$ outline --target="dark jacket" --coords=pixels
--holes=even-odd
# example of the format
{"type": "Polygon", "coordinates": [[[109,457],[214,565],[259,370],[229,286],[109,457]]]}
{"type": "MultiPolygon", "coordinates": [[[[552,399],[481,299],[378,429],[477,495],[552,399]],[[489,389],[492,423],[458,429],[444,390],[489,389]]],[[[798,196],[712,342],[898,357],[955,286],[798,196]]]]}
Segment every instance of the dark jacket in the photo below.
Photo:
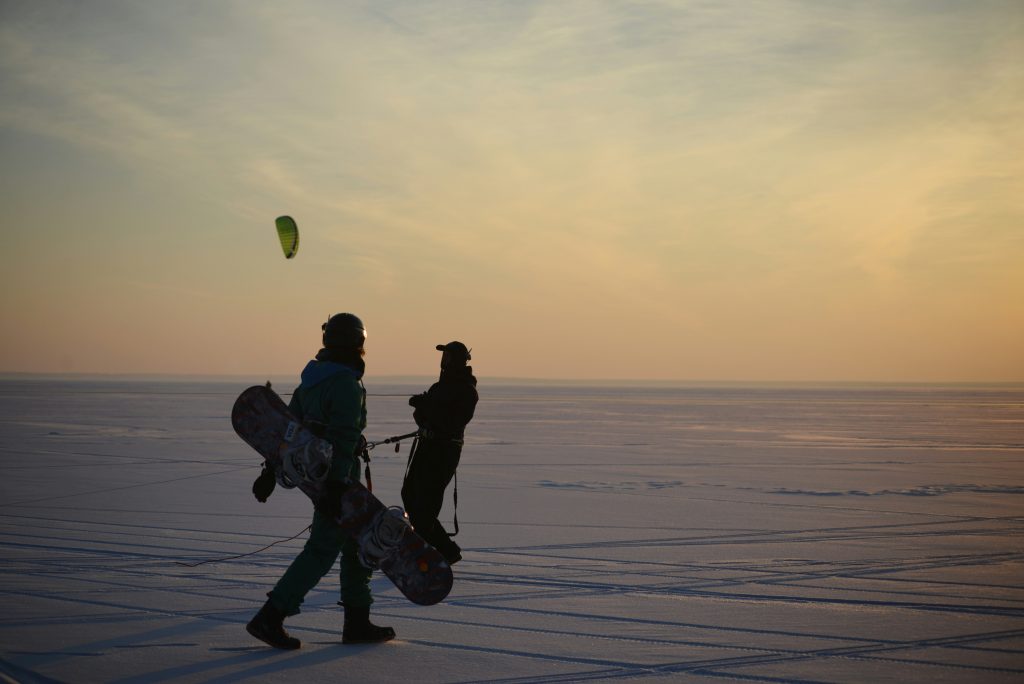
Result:
{"type": "Polygon", "coordinates": [[[467,366],[458,368],[443,370],[437,383],[433,384],[427,392],[411,397],[408,403],[415,408],[413,417],[419,427],[429,431],[428,438],[447,439],[462,439],[466,426],[473,417],[478,400],[477,381],[472,372],[472,368],[467,366]]]}

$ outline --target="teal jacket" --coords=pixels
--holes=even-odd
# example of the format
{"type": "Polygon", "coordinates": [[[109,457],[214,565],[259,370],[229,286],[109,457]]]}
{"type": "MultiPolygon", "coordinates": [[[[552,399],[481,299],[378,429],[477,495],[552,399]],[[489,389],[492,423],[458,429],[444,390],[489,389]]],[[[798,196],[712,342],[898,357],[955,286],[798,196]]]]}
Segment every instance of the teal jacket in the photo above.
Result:
{"type": "Polygon", "coordinates": [[[366,426],[366,392],[362,382],[362,372],[345,364],[315,360],[309,362],[301,374],[301,383],[294,392],[288,408],[296,417],[308,424],[311,420],[324,426],[315,431],[330,442],[333,450],[332,465],[329,478],[338,481],[348,477],[359,480],[359,461],[355,451],[361,440],[362,433],[366,426]]]}

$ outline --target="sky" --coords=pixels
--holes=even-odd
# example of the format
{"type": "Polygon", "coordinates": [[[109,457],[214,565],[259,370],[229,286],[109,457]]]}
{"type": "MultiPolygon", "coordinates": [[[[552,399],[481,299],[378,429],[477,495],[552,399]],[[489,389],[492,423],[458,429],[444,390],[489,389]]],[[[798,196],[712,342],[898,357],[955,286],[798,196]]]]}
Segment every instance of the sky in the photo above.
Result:
{"type": "Polygon", "coordinates": [[[478,376],[525,378],[762,381],[1024,382],[1024,4],[1017,0],[840,0],[288,1],[0,0],[0,190],[5,248],[0,254],[0,372],[296,375],[320,344],[320,324],[333,312],[351,311],[366,321],[368,377],[436,373],[436,344],[459,338],[471,347],[478,376]],[[302,233],[298,255],[285,261],[274,232],[275,216],[293,215],[302,233]]]}

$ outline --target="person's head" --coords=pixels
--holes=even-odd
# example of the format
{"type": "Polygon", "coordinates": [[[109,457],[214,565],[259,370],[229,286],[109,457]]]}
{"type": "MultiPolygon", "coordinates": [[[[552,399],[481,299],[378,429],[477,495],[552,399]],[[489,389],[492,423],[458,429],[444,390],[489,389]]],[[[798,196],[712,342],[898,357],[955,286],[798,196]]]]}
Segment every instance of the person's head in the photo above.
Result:
{"type": "Polygon", "coordinates": [[[461,342],[457,341],[453,341],[446,344],[440,344],[436,346],[436,349],[443,352],[441,360],[441,369],[464,367],[471,358],[470,350],[461,342]]]}
{"type": "Polygon", "coordinates": [[[361,356],[365,353],[364,346],[367,335],[366,329],[360,318],[350,313],[340,313],[331,316],[322,326],[323,336],[322,340],[324,348],[336,353],[355,353],[361,356]]]}

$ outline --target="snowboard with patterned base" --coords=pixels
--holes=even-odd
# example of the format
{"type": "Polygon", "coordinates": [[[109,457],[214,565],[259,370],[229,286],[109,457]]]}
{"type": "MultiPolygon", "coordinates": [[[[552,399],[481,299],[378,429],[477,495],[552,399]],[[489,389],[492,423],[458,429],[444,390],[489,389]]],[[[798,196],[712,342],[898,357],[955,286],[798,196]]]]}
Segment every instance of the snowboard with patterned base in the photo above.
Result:
{"type": "MultiPolygon", "coordinates": [[[[270,468],[277,472],[282,466],[282,455],[293,445],[317,438],[292,415],[283,401],[269,386],[257,385],[244,390],[234,403],[231,419],[234,429],[241,438],[263,456],[270,468]]],[[[422,605],[433,605],[444,599],[452,588],[453,580],[452,569],[440,552],[428,544],[408,525],[400,525],[397,529],[398,538],[381,557],[375,559],[377,566],[410,601],[422,605]]],[[[340,493],[340,514],[334,521],[358,542],[363,543],[385,519],[388,513],[387,507],[358,481],[347,480],[345,490],[340,493]]],[[[297,485],[313,502],[319,501],[326,491],[324,485],[302,480],[297,485]]]]}

